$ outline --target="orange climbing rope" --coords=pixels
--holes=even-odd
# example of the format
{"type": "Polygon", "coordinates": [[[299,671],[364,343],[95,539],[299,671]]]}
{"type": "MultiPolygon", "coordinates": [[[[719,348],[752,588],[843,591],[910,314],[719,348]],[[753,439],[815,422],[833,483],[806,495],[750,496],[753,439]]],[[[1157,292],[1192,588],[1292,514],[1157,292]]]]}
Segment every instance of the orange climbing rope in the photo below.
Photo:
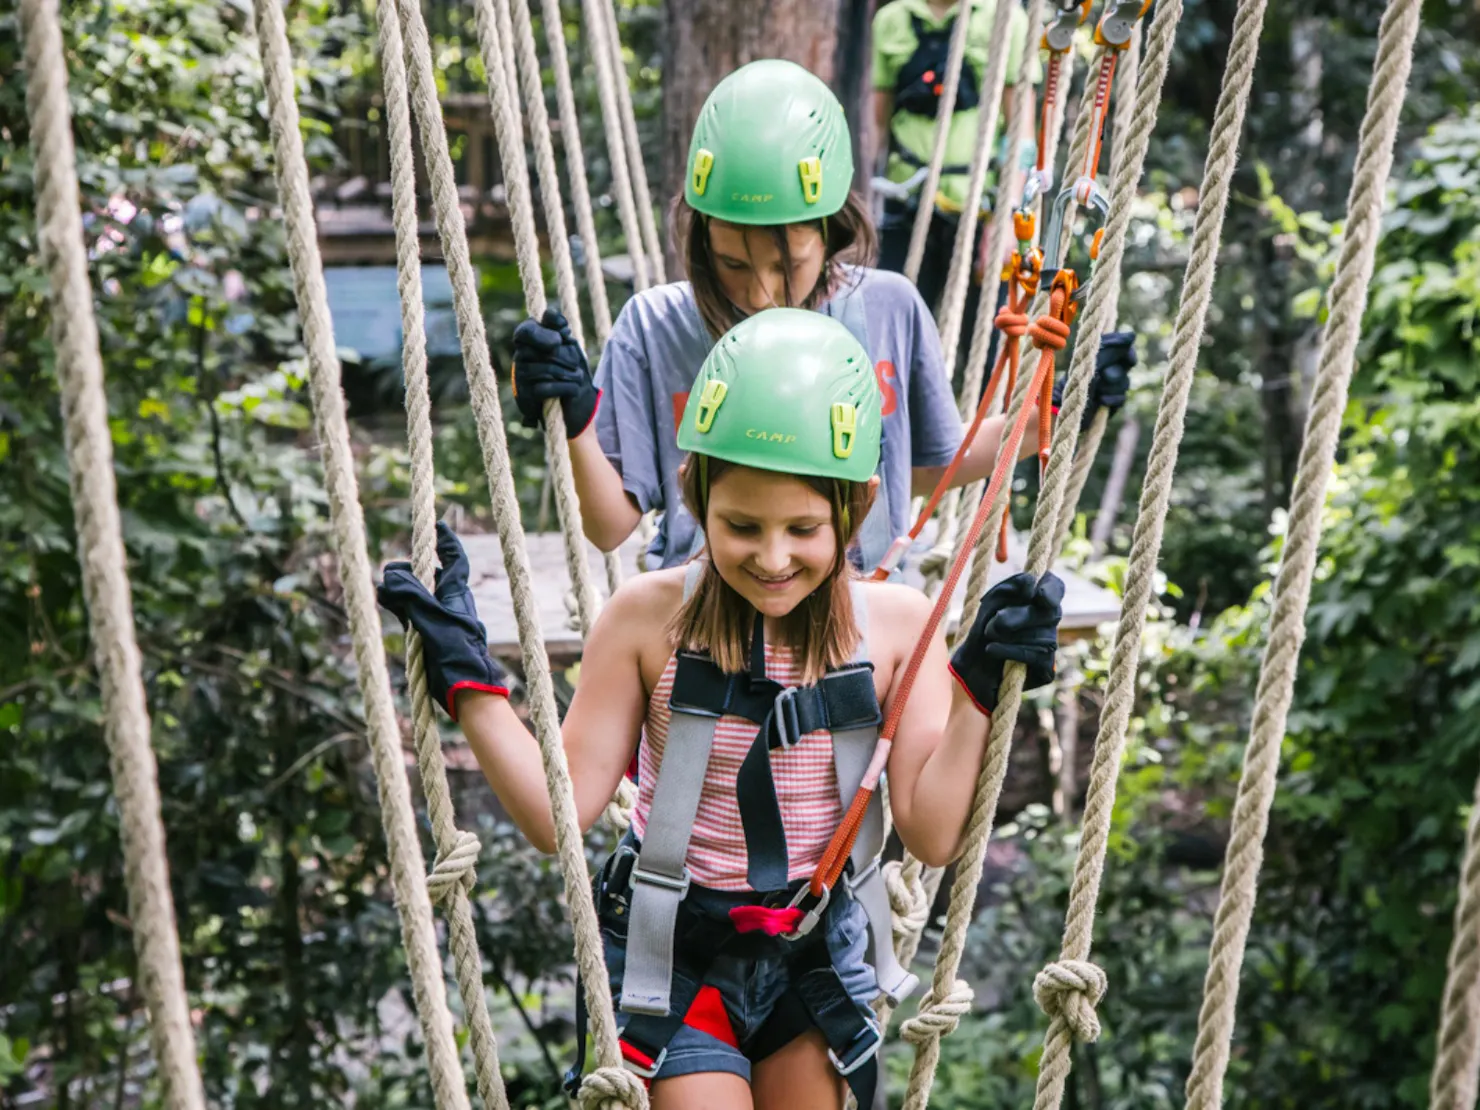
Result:
{"type": "MultiPolygon", "coordinates": [[[[811,879],[793,904],[810,915],[818,913],[842,874],[887,761],[898,725],[926,654],[947,611],[954,592],[994,504],[1013,467],[1032,412],[1025,404],[1012,426],[963,545],[952,564],[925,627],[907,665],[881,730],[873,756],[860,786],[811,879]]],[[[1048,311],[1028,326],[1027,333],[1041,354],[1029,387],[1029,395],[1051,391],[1056,353],[1066,346],[1078,308],[1077,280],[1072,270],[1060,269],[1052,284],[1048,311]]]]}
{"type": "MultiPolygon", "coordinates": [[[[1003,344],[996,364],[983,391],[972,421],[954,455],[909,531],[897,540],[872,573],[873,581],[883,581],[931,519],[945,493],[953,484],[961,464],[969,453],[981,426],[994,405],[1005,372],[1006,388],[1002,393],[1001,408],[1006,411],[1015,390],[1020,360],[1020,339],[1030,331],[1026,306],[1039,287],[1043,253],[1032,245],[1032,214],[1028,213],[1026,226],[1020,212],[1014,215],[1014,226],[1018,233],[1019,246],[1001,272],[1001,280],[1010,283],[1007,302],[994,319],[994,325],[1009,342],[1003,344]]],[[[1044,408],[1040,405],[1040,445],[1046,445],[1051,434],[1051,413],[1044,422],[1044,408]]],[[[1004,517],[1003,535],[999,545],[999,562],[1005,559],[1007,521],[1004,517]]]]}

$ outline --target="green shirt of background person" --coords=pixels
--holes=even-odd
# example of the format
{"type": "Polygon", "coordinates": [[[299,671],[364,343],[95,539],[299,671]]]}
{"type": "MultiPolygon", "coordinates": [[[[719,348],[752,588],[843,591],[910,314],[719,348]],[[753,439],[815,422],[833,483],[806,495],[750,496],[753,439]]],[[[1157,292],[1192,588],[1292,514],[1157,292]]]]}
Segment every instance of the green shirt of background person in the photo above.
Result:
{"type": "MultiPolygon", "coordinates": [[[[872,86],[875,92],[876,141],[889,145],[889,155],[885,175],[891,181],[905,182],[930,160],[934,146],[935,116],[896,109],[895,94],[900,78],[921,46],[917,26],[947,41],[960,5],[942,0],[892,0],[877,11],[873,24],[872,86]]],[[[979,123],[979,107],[956,110],[950,120],[944,167],[955,172],[943,172],[935,203],[943,212],[956,213],[963,210],[979,123]]],[[[973,0],[962,80],[966,82],[965,66],[972,67],[975,88],[980,90],[987,64],[997,0],[973,0]]],[[[1020,69],[1027,28],[1027,14],[1016,0],[1006,0],[1015,5],[1008,24],[1011,37],[1000,116],[991,141],[996,142],[1002,120],[1010,118],[1017,90],[1013,87],[1020,69]]],[[[1033,71],[1034,83],[1041,79],[1041,68],[1035,60],[1033,71]]],[[[940,81],[944,80],[944,49],[940,50],[940,81]]]]}

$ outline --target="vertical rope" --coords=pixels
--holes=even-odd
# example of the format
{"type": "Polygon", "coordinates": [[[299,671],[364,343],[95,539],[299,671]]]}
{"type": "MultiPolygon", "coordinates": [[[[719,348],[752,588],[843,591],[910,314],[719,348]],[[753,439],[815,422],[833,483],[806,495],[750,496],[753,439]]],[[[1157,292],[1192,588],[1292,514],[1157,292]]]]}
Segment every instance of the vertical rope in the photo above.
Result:
{"type": "MultiPolygon", "coordinates": [[[[503,74],[513,74],[513,31],[508,0],[475,0],[477,35],[488,82],[502,163],[517,259],[528,315],[539,319],[547,306],[529,188],[529,176],[525,158],[513,81],[500,80],[503,74]]],[[[545,405],[544,434],[558,514],[561,520],[567,566],[577,601],[582,634],[588,634],[600,605],[591,573],[570,460],[567,435],[559,404],[552,401],[545,405]]],[[[543,93],[537,98],[543,111],[543,93]]]]}
{"type": "Polygon", "coordinates": [[[918,194],[918,206],[903,273],[913,283],[917,283],[923,260],[929,227],[935,211],[935,198],[941,178],[951,119],[954,112],[970,23],[970,7],[959,7],[949,46],[943,85],[939,98],[934,134],[934,142],[925,180],[918,194]]]}
{"type": "MultiPolygon", "coordinates": [[[[963,421],[969,421],[978,405],[994,314],[987,311],[988,296],[1010,234],[1012,204],[1022,190],[1021,147],[1032,129],[1033,98],[1019,92],[1009,126],[1006,164],[1001,167],[990,235],[986,272],[960,397],[958,402],[963,421]]],[[[893,910],[896,956],[907,968],[917,952],[921,934],[928,917],[928,906],[922,905],[927,881],[940,882],[939,869],[925,868],[907,850],[903,860],[886,866],[893,871],[886,875],[893,910]]],[[[1016,77],[1015,89],[1030,89],[1037,51],[1031,47],[1042,35],[1044,0],[1029,0],[1025,47],[1016,77]]],[[[926,559],[940,551],[947,559],[954,546],[958,507],[962,492],[959,487],[949,491],[937,516],[937,543],[926,559]]],[[[937,582],[946,573],[943,562],[934,578],[937,582]]],[[[881,1008],[881,1017],[887,1024],[889,1008],[881,1008]]],[[[927,574],[927,592],[932,577],[927,574]]]]}
{"type": "Polygon", "coordinates": [[[1021,166],[1022,146],[1032,134],[1034,111],[1033,97],[1029,93],[1033,80],[1033,70],[1038,61],[1036,46],[1042,35],[1044,0],[1030,0],[1024,50],[1014,86],[1016,90],[1013,114],[1009,124],[1006,164],[999,168],[1000,179],[994,203],[985,271],[961,392],[958,402],[962,420],[970,420],[979,401],[996,313],[989,310],[999,271],[1007,257],[1012,235],[1012,214],[1024,188],[1024,175],[1021,166]]]}
{"type": "MultiPolygon", "coordinates": [[[[528,0],[512,0],[514,31],[517,42],[517,69],[527,104],[550,246],[554,261],[559,293],[576,342],[587,350],[571,252],[542,81],[542,72],[537,53],[528,0]]],[[[568,173],[574,194],[578,190],[584,202],[576,201],[578,215],[584,211],[590,236],[586,253],[588,286],[593,298],[593,317],[600,320],[596,307],[597,296],[606,317],[604,329],[597,322],[601,345],[610,331],[610,319],[584,174],[584,166],[567,65],[564,70],[566,99],[570,101],[565,134],[568,173]],[[568,160],[572,145],[576,152],[576,166],[568,160]]],[[[574,580],[582,635],[587,635],[600,603],[590,578],[583,533],[575,538],[584,573],[574,580]]],[[[564,41],[558,0],[544,0],[547,27],[558,49],[553,52],[564,62],[564,41]],[[556,23],[550,25],[548,9],[553,3],[556,23]]],[[[619,554],[610,551],[602,556],[610,593],[615,591],[623,579],[619,554]]],[[[572,478],[572,486],[565,494],[567,504],[578,504],[572,478]]],[[[557,97],[561,71],[557,65],[557,97]]],[[[568,519],[562,507],[562,524],[568,519]]],[[[561,493],[557,484],[557,505],[561,493]]]]}
{"type": "Polygon", "coordinates": [[[613,190],[632,268],[636,292],[642,292],[650,286],[649,273],[636,206],[617,91],[613,52],[608,41],[607,22],[599,7],[605,0],[582,0],[584,21],[591,60],[595,70],[599,100],[607,143],[613,190]]]}
{"type": "MultiPolygon", "coordinates": [[[[380,57],[386,97],[393,208],[403,340],[402,360],[405,383],[411,478],[412,555],[415,574],[431,589],[438,563],[435,535],[435,487],[415,174],[404,51],[394,0],[378,0],[377,11],[380,57]]],[[[438,856],[429,881],[429,895],[445,907],[453,956],[481,1100],[492,1110],[507,1110],[508,1102],[500,1071],[497,1046],[483,987],[483,968],[470,901],[480,844],[477,835],[457,829],[435,713],[427,685],[421,637],[408,628],[406,662],[416,754],[438,856]]]]}
{"type": "Polygon", "coordinates": [[[594,0],[599,16],[604,22],[606,40],[614,67],[615,82],[620,120],[627,147],[627,160],[635,197],[638,219],[651,280],[659,285],[666,282],[664,250],[659,236],[644,158],[637,126],[614,0],[594,0]]]}
{"type": "MultiPolygon", "coordinates": [[[[939,321],[944,361],[948,375],[955,367],[962,318],[972,266],[981,198],[986,182],[988,164],[993,150],[992,137],[996,130],[1006,76],[1007,55],[1012,39],[1009,28],[1011,16],[1017,9],[1017,3],[1002,2],[995,5],[987,64],[982,85],[984,95],[978,108],[979,123],[967,189],[967,201],[958,217],[956,234],[939,321]]],[[[957,23],[969,22],[969,5],[958,8],[957,23]]],[[[933,200],[928,206],[922,195],[921,213],[933,211],[933,200]]],[[[1031,57],[1034,52],[1025,48],[1024,57],[1031,57]]],[[[1004,178],[1012,174],[1003,166],[1004,178]]]]}
{"type": "MultiPolygon", "coordinates": [[[[985,481],[977,481],[946,500],[942,510],[942,520],[936,545],[920,564],[929,592],[954,560],[986,487],[985,481]],[[954,519],[947,522],[944,515],[954,511],[954,519]]],[[[1062,137],[1067,93],[1072,77],[1075,54],[1071,51],[1062,60],[1059,88],[1062,94],[1055,101],[1045,134],[1045,171],[1051,174],[1054,153],[1062,137]]],[[[1000,520],[991,528],[983,529],[979,560],[973,563],[968,579],[967,601],[983,595],[990,564],[983,557],[1000,533],[1000,520]]],[[[983,320],[980,312],[966,369],[980,390],[990,338],[991,318],[983,320]]],[[[1082,130],[1076,126],[1066,164],[1081,160],[1087,145],[1087,119],[1082,130]]],[[[1052,201],[1052,188],[1046,187],[1038,198],[1035,224],[1041,236],[1044,215],[1052,201]]],[[[994,218],[1003,220],[995,251],[1005,252],[1011,211],[997,211],[994,218]]],[[[1041,314],[1048,302],[1045,292],[1034,298],[1029,311],[1030,318],[1041,314]]],[[[1093,101],[1093,84],[1089,81],[1076,120],[1085,116],[1087,106],[1093,101]]],[[[1035,52],[1027,51],[1025,61],[1036,56],[1035,52]]],[[[1021,193],[1012,195],[1013,204],[1021,193]]],[[[1035,42],[1037,37],[1030,37],[1027,42],[1035,42]]]]}
{"type": "MultiPolygon", "coordinates": [[[[1107,853],[1118,776],[1135,696],[1141,638],[1151,597],[1187,405],[1212,292],[1218,250],[1265,13],[1266,0],[1241,0],[1236,16],[1207,155],[1181,301],[1125,581],[1125,594],[1115,640],[1085,805],[1082,830],[1059,960],[1036,993],[1051,1013],[1038,1080],[1035,1110],[1058,1108],[1072,1063],[1072,1036],[1086,1037],[1096,1029],[1093,1007],[1077,984],[1094,980],[1093,973],[1069,977],[1089,959],[1093,937],[1094,914],[1107,853]]],[[[1136,117],[1125,122],[1126,133],[1136,130],[1136,117]]]]}
{"type": "Polygon", "coordinates": [[[558,0],[541,0],[541,10],[553,71],[568,179],[579,232],[584,247],[586,276],[598,346],[603,348],[611,330],[612,322],[594,219],[580,130],[580,120],[575,106],[563,18],[558,0]]]}
{"type": "Polygon", "coordinates": [[[151,1047],[159,1070],[165,1106],[173,1110],[204,1110],[205,1100],[198,1068],[176,929],[149,716],[142,679],[118,503],[103,373],[84,243],[61,26],[56,0],[21,0],[19,11],[27,79],[26,94],[34,167],[39,245],[50,288],[51,319],[82,580],[104,709],[104,733],[109,750],[139,984],[149,1014],[151,1047]]]}
{"type": "Polygon", "coordinates": [[[1447,975],[1442,1004],[1436,1059],[1431,1079],[1431,1110],[1471,1110],[1477,1103],[1477,1075],[1480,1071],[1480,780],[1477,780],[1476,795],[1471,811],[1447,975]]]}
{"type": "Polygon", "coordinates": [[[1380,229],[1381,210],[1421,12],[1420,0],[1393,0],[1384,12],[1348,204],[1348,223],[1330,294],[1330,308],[1292,498],[1287,532],[1276,582],[1269,640],[1265,650],[1222,882],[1187,1099],[1189,1109],[1208,1110],[1220,1106],[1234,1023],[1238,978],[1256,897],[1263,842],[1278,777],[1280,752],[1304,633],[1305,617],[1322,528],[1325,493],[1337,446],[1380,229]]]}
{"type": "MultiPolygon", "coordinates": [[[[1010,663],[1006,668],[997,706],[991,717],[989,738],[951,894],[946,924],[931,989],[921,1004],[921,1015],[906,1022],[901,1033],[917,1047],[905,1103],[907,1110],[924,1110],[939,1060],[940,1039],[956,1022],[937,1000],[958,1001],[962,985],[956,980],[996,809],[1005,777],[1026,675],[1022,664],[1010,663]]],[[[1076,344],[1061,408],[1061,419],[1042,483],[1030,539],[1026,570],[1039,578],[1049,569],[1054,555],[1053,544],[1080,421],[1087,399],[1089,376],[1109,302],[1110,283],[1091,282],[1081,332],[1090,342],[1076,344]]],[[[1141,175],[1182,6],[1179,0],[1172,0],[1159,7],[1149,33],[1146,63],[1137,92],[1135,122],[1127,139],[1122,162],[1115,170],[1110,219],[1102,242],[1101,260],[1113,274],[1118,268],[1130,215],[1130,202],[1141,175]]],[[[1018,419],[1031,392],[1033,375],[1022,375],[1028,384],[1016,393],[1009,421],[1018,419]]],[[[1006,502],[1005,482],[994,501],[985,534],[994,531],[1006,502]]],[[[1086,991],[1097,1001],[1096,985],[1103,991],[1103,973],[1098,984],[1086,983],[1086,991]]]]}
{"type": "Polygon", "coordinates": [[[279,190],[287,232],[287,245],[308,359],[315,430],[321,446],[335,551],[345,596],[390,859],[391,876],[418,1014],[425,1039],[436,1106],[465,1109],[469,1104],[454,1038],[421,850],[391,696],[335,346],[324,284],[294,88],[293,67],[283,10],[278,0],[253,0],[279,190]]]}
{"type": "MultiPolygon", "coordinates": [[[[1077,515],[1079,503],[1102,444],[1109,417],[1108,411],[1100,410],[1082,436],[1060,518],[1055,550],[1062,553],[1077,515]]],[[[1141,47],[1142,27],[1138,24],[1133,30],[1132,36],[1118,63],[1115,81],[1122,90],[1137,88],[1141,47]]],[[[1116,100],[1110,164],[1117,165],[1122,161],[1125,138],[1132,121],[1134,98],[1122,95],[1116,100]]],[[[1110,306],[1107,310],[1108,327],[1113,330],[1119,320],[1118,307],[1123,284],[1118,273],[1112,282],[1110,306]]]]}
{"type": "MultiPolygon", "coordinates": [[[[963,613],[973,613],[984,595],[992,561],[994,539],[1000,532],[1002,518],[1010,504],[1010,484],[1004,484],[1005,495],[993,510],[987,526],[980,533],[969,573],[963,613]]],[[[1070,167],[1082,164],[1088,149],[1090,120],[1095,89],[1093,75],[1098,69],[1103,50],[1097,50],[1083,91],[1065,164],[1070,167]]],[[[1058,245],[1062,258],[1071,239],[1078,206],[1071,200],[1067,205],[1058,245]]],[[[1014,418],[1028,398],[1029,376],[1023,375],[1019,381],[1009,409],[1014,418]]],[[[980,498],[968,496],[959,510],[966,523],[958,523],[958,534],[964,539],[970,519],[980,498]]],[[[1047,289],[1040,289],[1029,310],[1029,316],[1035,318],[1043,312],[1049,302],[1047,289]]],[[[1039,199],[1038,225],[1044,235],[1043,218],[1051,203],[1050,192],[1045,192],[1039,199]]],[[[1077,337],[1087,335],[1090,323],[1082,316],[1077,337]]],[[[1107,284],[1096,279],[1092,284],[1092,295],[1105,289],[1107,284]]],[[[1031,354],[1031,339],[1024,339],[1023,355],[1031,354]]],[[[965,634],[970,622],[963,621],[957,632],[957,637],[965,634]]],[[[1067,410],[1062,409],[1057,424],[1070,419],[1067,410]]],[[[1105,270],[1106,254],[1102,248],[1100,268],[1105,270]]],[[[1098,331],[1092,341],[1097,352],[1100,339],[1098,331]]],[[[1076,361],[1080,344],[1076,338],[1076,361]]],[[[1079,418],[1077,410],[1073,418],[1076,422],[1079,418]]],[[[1063,120],[1056,114],[1060,127],[1063,120]]],[[[1108,226],[1105,238],[1109,238],[1108,226]]]]}
{"type": "MultiPolygon", "coordinates": [[[[542,635],[504,430],[504,425],[471,263],[437,91],[430,44],[417,0],[399,0],[398,7],[407,53],[412,101],[432,189],[434,209],[451,282],[470,394],[492,496],[494,515],[514,607],[525,670],[532,719],[551,796],[557,851],[573,926],[578,969],[588,995],[598,1067],[581,1090],[583,1106],[646,1107],[646,1094],[639,1081],[622,1067],[607,976],[563,747],[551,673],[542,635]]],[[[480,23],[488,23],[487,3],[480,5],[480,23]]]]}

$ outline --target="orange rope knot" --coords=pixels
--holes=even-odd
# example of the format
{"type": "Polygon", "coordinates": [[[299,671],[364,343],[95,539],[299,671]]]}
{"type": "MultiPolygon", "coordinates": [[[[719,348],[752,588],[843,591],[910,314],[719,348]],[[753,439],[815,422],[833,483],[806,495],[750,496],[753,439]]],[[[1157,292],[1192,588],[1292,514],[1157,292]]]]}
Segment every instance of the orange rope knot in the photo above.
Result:
{"type": "Polygon", "coordinates": [[[1014,339],[1020,339],[1029,332],[1029,318],[1025,313],[1012,311],[1009,307],[1005,307],[997,313],[994,322],[995,326],[1007,337],[1014,339]]]}
{"type": "Polygon", "coordinates": [[[1067,345],[1071,330],[1070,324],[1045,313],[1034,321],[1028,330],[1035,347],[1056,352],[1064,349],[1067,345]]]}

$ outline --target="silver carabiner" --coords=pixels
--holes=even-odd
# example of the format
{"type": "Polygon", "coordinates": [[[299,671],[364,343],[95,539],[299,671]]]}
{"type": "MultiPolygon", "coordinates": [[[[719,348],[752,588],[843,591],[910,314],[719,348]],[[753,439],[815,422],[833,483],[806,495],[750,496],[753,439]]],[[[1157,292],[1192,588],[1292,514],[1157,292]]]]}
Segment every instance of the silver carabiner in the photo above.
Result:
{"type": "MultiPolygon", "coordinates": [[[[1054,202],[1044,237],[1041,241],[1045,252],[1042,273],[1043,279],[1051,283],[1055,274],[1063,267],[1062,251],[1063,231],[1069,200],[1073,200],[1082,207],[1091,209],[1099,215],[1101,228],[1109,221],[1109,200],[1093,178],[1082,176],[1072,184],[1061,189],[1054,202]]],[[[1082,300],[1087,293],[1089,281],[1087,275],[1074,294],[1074,300],[1082,300]]]]}

